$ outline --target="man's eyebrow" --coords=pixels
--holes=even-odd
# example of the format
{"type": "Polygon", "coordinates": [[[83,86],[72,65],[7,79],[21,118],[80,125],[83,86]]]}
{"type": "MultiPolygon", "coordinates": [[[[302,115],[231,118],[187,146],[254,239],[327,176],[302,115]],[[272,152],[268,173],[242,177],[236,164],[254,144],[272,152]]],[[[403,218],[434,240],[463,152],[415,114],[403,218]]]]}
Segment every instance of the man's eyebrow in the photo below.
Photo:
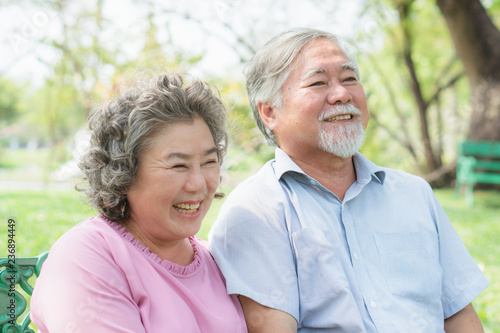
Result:
{"type": "Polygon", "coordinates": [[[341,65],[341,67],[342,70],[351,70],[355,72],[356,72],[356,68],[354,64],[354,63],[351,62],[347,62],[341,65]]]}
{"type": "MultiPolygon", "coordinates": [[[[173,152],[167,156],[167,159],[176,158],[183,159],[187,159],[191,158],[192,155],[179,152],[173,152]]],[[[212,154],[217,153],[218,149],[216,147],[212,147],[214,148],[211,148],[202,153],[203,156],[207,156],[212,154]]]]}
{"type": "MultiPolygon", "coordinates": [[[[325,73],[326,71],[326,69],[321,67],[317,67],[310,70],[303,76],[302,81],[303,81],[312,76],[318,74],[325,73]]],[[[340,67],[342,71],[346,70],[350,70],[354,72],[356,72],[356,67],[353,62],[349,62],[351,61],[344,63],[340,66],[340,67]]]]}
{"type": "Polygon", "coordinates": [[[326,72],[326,69],[319,67],[318,68],[314,68],[310,70],[303,76],[302,81],[303,81],[310,77],[314,75],[319,74],[326,72]]]}

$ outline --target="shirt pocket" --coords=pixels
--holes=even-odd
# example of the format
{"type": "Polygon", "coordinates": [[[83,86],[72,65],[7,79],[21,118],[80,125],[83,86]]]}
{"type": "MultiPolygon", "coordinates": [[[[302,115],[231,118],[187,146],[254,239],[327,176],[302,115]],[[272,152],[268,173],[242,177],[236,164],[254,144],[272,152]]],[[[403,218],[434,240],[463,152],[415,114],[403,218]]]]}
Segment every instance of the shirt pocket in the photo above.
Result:
{"type": "Polygon", "coordinates": [[[334,247],[327,239],[324,233],[321,229],[313,228],[303,228],[293,233],[292,238],[297,264],[297,273],[301,303],[328,298],[331,300],[343,290],[348,288],[347,280],[341,264],[334,247]]]}
{"type": "Polygon", "coordinates": [[[412,232],[410,233],[378,233],[374,234],[376,244],[385,275],[386,280],[392,294],[419,302],[427,302],[432,299],[441,298],[442,275],[439,260],[439,250],[437,236],[426,232],[412,232]]]}

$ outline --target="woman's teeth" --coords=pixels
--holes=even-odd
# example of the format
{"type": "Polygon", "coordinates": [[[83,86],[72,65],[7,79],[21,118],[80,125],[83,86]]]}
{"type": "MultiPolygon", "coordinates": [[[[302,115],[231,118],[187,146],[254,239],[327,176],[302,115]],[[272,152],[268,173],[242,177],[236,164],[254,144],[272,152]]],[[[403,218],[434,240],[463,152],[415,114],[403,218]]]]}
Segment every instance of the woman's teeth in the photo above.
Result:
{"type": "Polygon", "coordinates": [[[200,203],[195,204],[191,204],[179,203],[181,204],[177,204],[173,205],[176,210],[184,214],[192,214],[196,212],[200,206],[200,203]]]}

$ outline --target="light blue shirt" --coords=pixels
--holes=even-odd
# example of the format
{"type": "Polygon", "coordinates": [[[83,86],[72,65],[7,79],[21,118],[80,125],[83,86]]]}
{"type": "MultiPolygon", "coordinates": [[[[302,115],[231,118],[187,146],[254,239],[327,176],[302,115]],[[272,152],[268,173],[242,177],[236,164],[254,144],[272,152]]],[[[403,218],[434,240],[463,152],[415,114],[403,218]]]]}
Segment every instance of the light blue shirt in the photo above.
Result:
{"type": "Polygon", "coordinates": [[[254,176],[241,183],[228,197],[209,235],[210,249],[226,279],[228,293],[246,296],[266,306],[284,311],[296,318],[300,332],[426,332],[443,332],[444,320],[460,310],[474,299],[488,286],[488,282],[473,260],[426,182],[421,178],[399,171],[378,167],[360,154],[353,156],[357,180],[348,190],[343,201],[302,171],[281,149],[276,148],[276,160],[271,160],[254,176]]]}

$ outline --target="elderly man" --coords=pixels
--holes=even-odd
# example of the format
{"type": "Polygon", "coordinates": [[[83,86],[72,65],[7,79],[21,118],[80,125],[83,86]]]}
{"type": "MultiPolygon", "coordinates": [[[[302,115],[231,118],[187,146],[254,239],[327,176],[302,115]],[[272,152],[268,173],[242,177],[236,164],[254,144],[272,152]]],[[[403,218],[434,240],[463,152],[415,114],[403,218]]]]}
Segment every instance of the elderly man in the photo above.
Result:
{"type": "Polygon", "coordinates": [[[257,124],[269,142],[277,145],[274,159],[268,162],[258,173],[241,184],[230,194],[209,237],[211,250],[227,281],[227,292],[239,295],[250,332],[482,332],[482,326],[471,303],[489,284],[469,254],[426,182],[418,177],[376,165],[357,152],[361,146],[369,116],[365,94],[359,79],[358,67],[349,47],[336,36],[326,32],[308,29],[293,29],[272,39],[255,55],[247,70],[247,91],[257,124]]]}

